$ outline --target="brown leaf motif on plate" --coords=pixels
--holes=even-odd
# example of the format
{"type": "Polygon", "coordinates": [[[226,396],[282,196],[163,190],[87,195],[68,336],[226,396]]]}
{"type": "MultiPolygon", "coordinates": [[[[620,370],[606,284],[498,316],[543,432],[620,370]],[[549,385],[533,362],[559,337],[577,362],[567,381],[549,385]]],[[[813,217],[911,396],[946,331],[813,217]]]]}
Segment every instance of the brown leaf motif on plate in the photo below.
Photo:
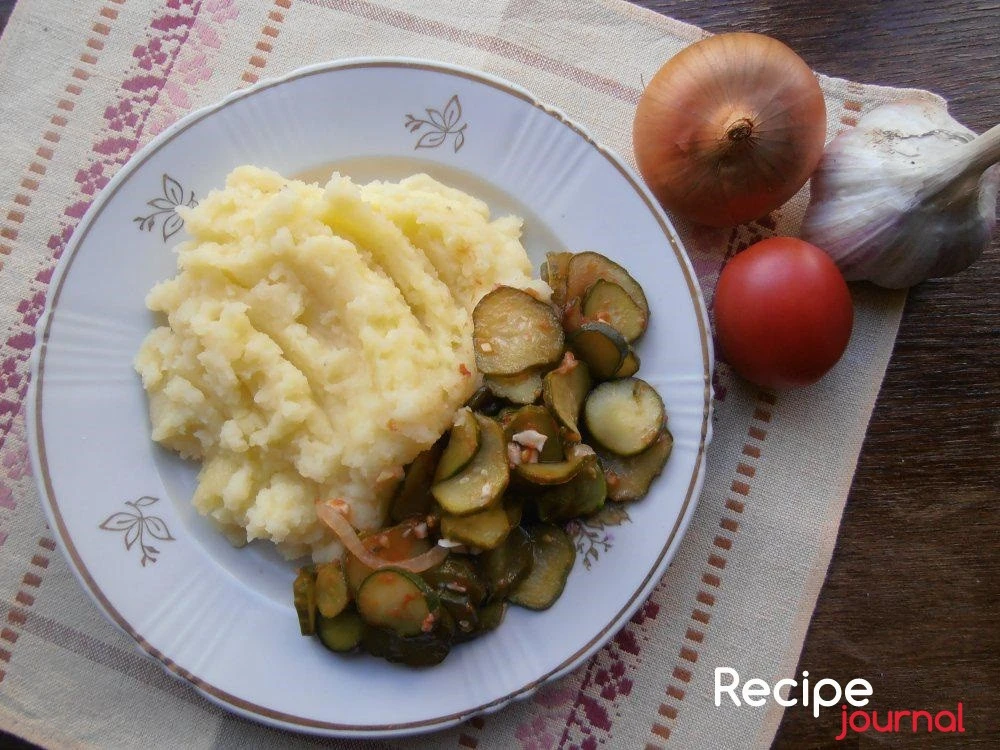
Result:
{"type": "Polygon", "coordinates": [[[416,117],[412,114],[407,114],[403,125],[412,133],[422,132],[413,149],[436,148],[451,140],[454,152],[458,152],[464,144],[467,124],[462,122],[462,108],[457,93],[449,99],[442,111],[431,107],[425,108],[426,118],[416,117]]]}
{"type": "Polygon", "coordinates": [[[151,540],[175,541],[164,521],[159,517],[146,514],[143,509],[148,508],[160,500],[146,495],[136,500],[125,501],[125,505],[130,507],[135,512],[121,511],[113,514],[99,524],[99,528],[123,534],[125,549],[130,550],[137,545],[141,553],[140,563],[144,567],[149,563],[155,563],[160,550],[152,545],[151,540]]]}
{"type": "Polygon", "coordinates": [[[627,511],[621,503],[607,503],[602,510],[591,516],[571,521],[566,527],[566,531],[574,540],[577,552],[586,569],[590,570],[593,564],[599,560],[601,553],[607,552],[612,548],[614,541],[614,533],[608,529],[632,522],[627,511]]]}
{"type": "Polygon", "coordinates": [[[180,183],[165,172],[162,177],[162,196],[147,201],[147,206],[155,210],[148,215],[135,217],[133,221],[139,224],[140,231],[152,231],[161,219],[161,235],[165,242],[184,227],[184,219],[175,211],[179,206],[195,207],[197,202],[193,191],[187,192],[180,183]]]}

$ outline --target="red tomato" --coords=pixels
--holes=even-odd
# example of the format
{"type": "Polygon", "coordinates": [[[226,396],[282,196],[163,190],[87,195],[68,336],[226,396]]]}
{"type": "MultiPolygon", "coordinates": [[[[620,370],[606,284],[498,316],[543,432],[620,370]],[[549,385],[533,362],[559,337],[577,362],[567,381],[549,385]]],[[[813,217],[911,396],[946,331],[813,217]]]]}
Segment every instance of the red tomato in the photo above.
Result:
{"type": "Polygon", "coordinates": [[[731,259],[721,272],[714,300],[715,323],[718,341],[724,357],[742,377],[761,386],[777,389],[808,385],[818,380],[838,361],[848,344],[853,322],[853,304],[846,282],[833,261],[822,250],[797,238],[777,237],[756,243],[731,259]]]}

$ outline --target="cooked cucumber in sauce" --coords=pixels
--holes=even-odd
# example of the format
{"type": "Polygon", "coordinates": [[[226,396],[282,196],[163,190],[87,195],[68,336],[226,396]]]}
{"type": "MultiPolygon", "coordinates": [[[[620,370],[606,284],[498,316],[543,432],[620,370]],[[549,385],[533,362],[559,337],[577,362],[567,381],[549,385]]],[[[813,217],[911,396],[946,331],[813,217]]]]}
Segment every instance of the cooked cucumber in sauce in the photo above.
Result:
{"type": "Polygon", "coordinates": [[[340,560],[321,564],[316,567],[315,586],[315,605],[320,615],[326,618],[334,618],[344,610],[349,602],[350,596],[347,580],[340,560]]]}
{"type": "Polygon", "coordinates": [[[540,520],[551,523],[563,523],[578,517],[587,516],[597,512],[603,507],[607,496],[606,478],[596,454],[591,452],[580,459],[580,467],[573,477],[566,482],[549,487],[536,497],[537,513],[540,520]]]}
{"type": "Polygon", "coordinates": [[[575,358],[571,352],[567,352],[560,366],[546,374],[543,381],[543,400],[546,407],[567,431],[567,439],[580,441],[580,435],[577,423],[584,402],[591,387],[591,379],[587,365],[575,358]]]}
{"type": "Polygon", "coordinates": [[[531,368],[557,362],[562,355],[565,335],[555,310],[550,304],[540,301],[523,290],[501,286],[483,297],[473,311],[474,330],[473,341],[478,369],[486,375],[513,375],[531,368]]]}
{"type": "Polygon", "coordinates": [[[608,323],[601,321],[583,323],[569,338],[570,346],[575,355],[586,363],[592,376],[598,380],[607,380],[615,377],[625,361],[630,349],[627,341],[621,333],[608,323]]]}
{"type": "Polygon", "coordinates": [[[474,415],[479,426],[480,438],[478,450],[466,466],[456,474],[447,479],[432,486],[431,492],[444,511],[459,516],[483,511],[492,506],[500,499],[509,482],[509,473],[502,431],[498,423],[488,417],[474,415]]]}
{"type": "Polygon", "coordinates": [[[596,252],[582,252],[572,256],[567,268],[566,297],[568,301],[575,299],[583,300],[600,279],[617,284],[627,293],[648,320],[649,306],[642,287],[624,268],[610,259],[596,252]]]}
{"type": "Polygon", "coordinates": [[[541,372],[538,368],[507,376],[499,375],[490,375],[485,378],[487,386],[494,395],[516,404],[533,404],[542,393],[543,383],[541,372]]]}
{"type": "Polygon", "coordinates": [[[488,595],[492,601],[503,601],[511,588],[519,583],[530,571],[532,566],[531,545],[530,539],[522,527],[517,527],[511,531],[502,545],[481,555],[479,560],[488,590],[488,595]]]}
{"type": "Polygon", "coordinates": [[[423,578],[398,568],[386,567],[375,571],[368,575],[359,587],[356,597],[357,611],[365,623],[374,627],[392,630],[400,636],[413,636],[433,630],[440,604],[439,599],[423,578]]]}
{"type": "Polygon", "coordinates": [[[636,374],[640,367],[640,360],[631,345],[626,355],[614,376],[616,378],[623,378],[630,377],[636,374]]]}
{"type": "Polygon", "coordinates": [[[558,426],[553,416],[546,408],[536,405],[526,405],[503,417],[504,435],[508,447],[512,445],[521,452],[520,458],[512,461],[514,463],[529,461],[555,462],[563,459],[563,444],[558,426]]]}
{"type": "Polygon", "coordinates": [[[301,635],[311,635],[315,633],[315,626],[317,614],[315,579],[315,568],[311,566],[305,566],[299,570],[293,584],[293,597],[295,609],[298,617],[301,635]]]}
{"type": "Polygon", "coordinates": [[[584,416],[587,429],[597,443],[619,455],[628,456],[637,454],[649,447],[660,433],[665,419],[664,405],[658,393],[645,381],[635,378],[626,378],[602,383],[590,393],[584,406],[584,416]]]}
{"type": "Polygon", "coordinates": [[[582,317],[606,322],[621,333],[631,343],[642,335],[646,327],[648,311],[644,311],[620,285],[602,278],[597,280],[586,293],[582,306],[582,317]]]}
{"type": "Polygon", "coordinates": [[[434,446],[418,455],[405,471],[404,478],[390,507],[390,519],[396,522],[409,518],[427,515],[431,511],[433,500],[430,491],[437,469],[441,464],[442,453],[441,440],[434,446]]]}
{"type": "Polygon", "coordinates": [[[457,411],[449,437],[447,445],[440,457],[436,469],[433,474],[435,483],[451,478],[465,467],[475,457],[480,445],[480,430],[479,423],[472,411],[468,406],[457,411]]]}
{"type": "Polygon", "coordinates": [[[636,455],[625,457],[597,448],[606,479],[608,499],[618,502],[634,501],[640,499],[647,493],[652,482],[662,471],[672,451],[673,440],[669,431],[665,427],[652,445],[636,455]]]}
{"type": "Polygon", "coordinates": [[[529,573],[510,593],[509,600],[513,603],[534,610],[546,609],[554,603],[562,592],[575,560],[576,552],[575,543],[562,528],[549,524],[537,524],[528,529],[532,555],[532,567],[529,573]]]}
{"type": "Polygon", "coordinates": [[[516,498],[511,497],[502,503],[470,515],[458,516],[442,513],[440,523],[440,530],[442,538],[481,549],[493,549],[503,542],[513,527],[519,524],[522,512],[522,503],[516,498]]]}
{"type": "Polygon", "coordinates": [[[316,624],[316,633],[322,644],[334,652],[349,652],[358,647],[361,642],[365,624],[359,614],[353,609],[343,611],[332,619],[319,615],[316,624]]]}
{"type": "Polygon", "coordinates": [[[643,497],[666,464],[673,446],[663,402],[653,387],[636,376],[641,363],[634,347],[647,328],[650,307],[641,287],[623,267],[599,253],[548,253],[540,274],[553,290],[551,304],[519,289],[501,286],[486,294],[473,311],[473,345],[483,385],[456,414],[450,431],[409,465],[388,507],[394,526],[358,534],[341,518],[324,518],[350,549],[341,561],[302,567],[293,584],[293,597],[301,634],[314,635],[332,652],[360,651],[412,667],[430,667],[445,659],[453,646],[482,636],[500,626],[509,605],[544,611],[558,600],[574,565],[577,547],[562,525],[600,511],[606,501],[636,501],[643,497]]]}

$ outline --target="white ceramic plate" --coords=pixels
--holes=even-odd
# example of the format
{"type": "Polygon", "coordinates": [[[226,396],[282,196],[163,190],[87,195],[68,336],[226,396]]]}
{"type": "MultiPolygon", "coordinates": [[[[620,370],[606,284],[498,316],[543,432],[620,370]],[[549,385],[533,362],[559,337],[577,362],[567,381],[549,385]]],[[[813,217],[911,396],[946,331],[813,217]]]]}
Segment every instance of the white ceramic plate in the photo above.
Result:
{"type": "Polygon", "coordinates": [[[271,724],[321,734],[376,736],[435,730],[503,706],[582,663],[620,628],[651,591],[673,556],[696,503],[710,431],[711,339],[696,278],[672,226],[631,170],[574,124],[518,87],[481,73],[427,61],[365,58],[314,66],[232,95],[218,105],[193,113],[155,139],[119,171],[77,228],[52,283],[33,363],[30,426],[34,466],[51,526],[78,578],[107,616],[168,670],[228,709],[271,724]],[[651,325],[639,347],[643,376],[663,394],[676,446],[665,471],[644,500],[627,508],[630,518],[595,532],[597,559],[583,559],[591,541],[579,535],[581,553],[563,595],[551,609],[538,614],[512,607],[500,630],[458,648],[438,667],[416,671],[364,656],[341,657],[325,652],[316,639],[299,637],[289,589],[295,568],[263,543],[235,550],[189,504],[197,469],[151,443],[144,394],[131,360],[155,320],[143,305],[147,289],[176,271],[171,247],[185,235],[173,205],[194,201],[222,183],[230,169],[245,162],[269,167],[287,175],[328,173],[332,165],[359,179],[398,178],[420,170],[479,195],[497,212],[514,212],[526,219],[524,241],[537,267],[547,250],[596,248],[623,263],[644,286],[651,305],[651,325]]]}

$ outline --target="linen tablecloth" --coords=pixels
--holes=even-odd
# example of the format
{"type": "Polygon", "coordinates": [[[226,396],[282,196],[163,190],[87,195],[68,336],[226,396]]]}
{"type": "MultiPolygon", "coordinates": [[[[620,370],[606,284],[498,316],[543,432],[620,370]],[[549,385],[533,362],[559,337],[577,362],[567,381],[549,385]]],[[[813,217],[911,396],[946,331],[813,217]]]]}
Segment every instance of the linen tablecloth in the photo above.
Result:
{"type": "MultiPolygon", "coordinates": [[[[237,89],[310,63],[341,57],[394,55],[436,59],[475,68],[511,80],[562,111],[631,163],[631,117],[645,81],[673,54],[704,35],[700,30],[616,0],[592,2],[557,0],[491,2],[330,0],[19,0],[0,46],[0,110],[5,125],[0,200],[0,727],[45,746],[81,748],[311,746],[318,739],[275,730],[228,714],[165,673],[101,616],[73,578],[46,524],[28,465],[24,410],[30,352],[53,266],[93,198],[134,152],[180,116],[237,89]]],[[[713,705],[714,667],[725,666],[772,683],[792,674],[828,564],[861,444],[897,331],[904,295],[860,285],[853,289],[856,319],[849,350],[833,371],[813,387],[776,395],[747,386],[720,360],[714,378],[715,414],[706,481],[692,524],[668,573],[631,621],[584,666],[521,702],[448,731],[372,745],[433,748],[676,747],[767,747],[783,710],[772,701],[760,708],[713,705]]],[[[797,232],[808,196],[805,190],[781,210],[757,222],[721,231],[678,224],[710,309],[716,280],[725,260],[760,238],[797,232]]],[[[878,104],[908,96],[935,98],[924,92],[875,87],[819,76],[827,100],[829,136],[854,125],[861,114],[878,104]]],[[[330,740],[327,747],[352,746],[347,740],[330,740]]]]}

